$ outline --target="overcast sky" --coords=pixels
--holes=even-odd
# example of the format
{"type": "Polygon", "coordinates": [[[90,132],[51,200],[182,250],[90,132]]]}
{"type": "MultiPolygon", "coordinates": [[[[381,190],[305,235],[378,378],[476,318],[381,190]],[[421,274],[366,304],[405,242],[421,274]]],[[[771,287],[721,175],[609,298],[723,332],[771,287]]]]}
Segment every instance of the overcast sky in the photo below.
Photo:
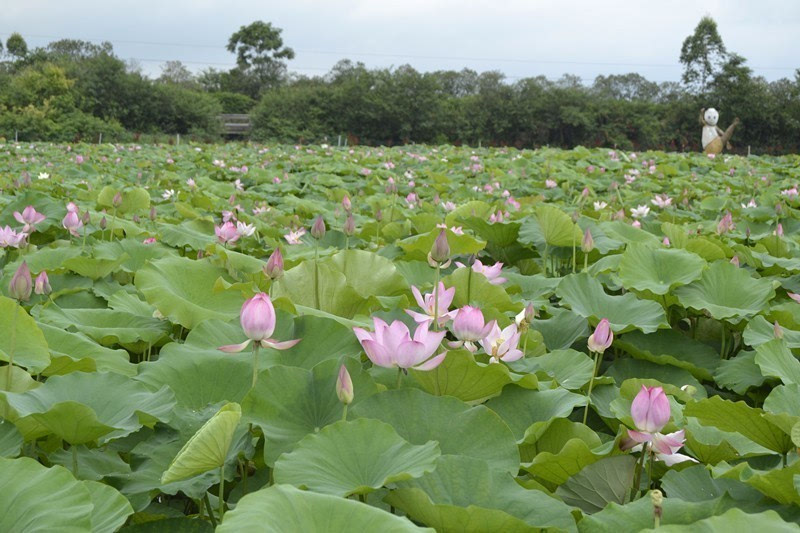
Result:
{"type": "Polygon", "coordinates": [[[0,0],[0,39],[15,31],[22,33],[31,48],[63,37],[112,42],[118,57],[138,60],[144,73],[157,76],[165,60],[182,60],[193,72],[206,67],[231,68],[235,60],[225,49],[228,37],[241,26],[260,19],[282,28],[285,43],[296,51],[296,58],[288,64],[291,71],[322,76],[338,59],[347,58],[363,62],[370,67],[386,67],[410,64],[418,70],[460,69],[466,67],[481,71],[497,69],[512,79],[540,75],[555,79],[568,72],[590,82],[599,74],[637,72],[654,81],[678,81],[682,70],[678,60],[681,44],[705,13],[714,17],[727,48],[745,57],[755,73],[771,80],[793,76],[794,69],[800,67],[800,1],[794,0],[658,0],[625,1],[509,0],[348,0],[334,1],[205,0],[0,0]]]}

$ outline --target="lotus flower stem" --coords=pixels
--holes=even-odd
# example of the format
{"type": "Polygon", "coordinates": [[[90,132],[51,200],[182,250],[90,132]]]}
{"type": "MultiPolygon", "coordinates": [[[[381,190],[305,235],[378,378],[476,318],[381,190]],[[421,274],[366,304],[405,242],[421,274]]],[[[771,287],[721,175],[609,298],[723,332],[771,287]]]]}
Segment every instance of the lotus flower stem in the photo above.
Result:
{"type": "Polygon", "coordinates": [[[572,247],[572,273],[574,274],[576,271],[576,240],[574,231],[573,230],[572,247]]]}
{"type": "Polygon", "coordinates": [[[591,401],[591,394],[593,387],[593,383],[597,372],[598,360],[599,352],[592,352],[593,358],[593,369],[589,384],[587,395],[587,402],[584,413],[583,420],[583,424],[585,425],[587,421],[588,413],[591,401]]]}
{"type": "Polygon", "coordinates": [[[260,343],[258,342],[252,342],[253,350],[252,348],[253,356],[253,360],[252,364],[253,368],[252,381],[252,387],[254,388],[257,382],[258,370],[258,354],[260,343]]]}
{"type": "Polygon", "coordinates": [[[8,356],[9,358],[7,370],[5,390],[10,392],[11,388],[13,371],[13,359],[16,346],[16,337],[17,333],[16,329],[17,323],[17,319],[19,304],[15,305],[11,325],[11,331],[10,348],[8,356]]]}
{"type": "Polygon", "coordinates": [[[474,270],[470,267],[468,271],[467,295],[466,302],[467,305],[470,305],[471,301],[470,299],[471,297],[471,283],[473,271],[474,270]]]}
{"type": "Polygon", "coordinates": [[[220,473],[219,494],[218,499],[219,497],[219,514],[220,522],[222,522],[224,511],[225,502],[224,501],[224,464],[220,466],[220,473]]]}
{"type": "Polygon", "coordinates": [[[649,456],[648,465],[648,488],[653,488],[654,484],[653,485],[652,471],[654,460],[654,455],[651,451],[649,446],[647,455],[649,456]]]}
{"type": "Polygon", "coordinates": [[[720,357],[725,360],[726,348],[726,329],[724,324],[722,325],[721,336],[721,342],[720,357]]]}
{"type": "Polygon", "coordinates": [[[112,211],[112,221],[109,228],[110,236],[110,241],[113,242],[114,238],[114,228],[116,221],[116,209],[115,207],[112,211]]]}
{"type": "Polygon", "coordinates": [[[547,261],[548,257],[549,245],[548,243],[545,243],[545,248],[542,260],[543,266],[543,272],[545,277],[547,277],[547,261]]]}
{"type": "Polygon", "coordinates": [[[242,473],[242,494],[245,495],[247,494],[247,490],[248,472],[249,468],[248,467],[248,460],[244,458],[244,461],[238,461],[241,467],[242,473]]]}
{"type": "Polygon", "coordinates": [[[318,242],[319,241],[315,240],[314,269],[314,288],[315,308],[320,310],[319,289],[319,282],[318,259],[318,242]]]}
{"type": "Polygon", "coordinates": [[[216,528],[217,523],[215,518],[213,509],[209,500],[208,493],[206,490],[204,497],[205,506],[208,510],[209,518],[211,522],[213,528],[216,528]]]}
{"type": "Polygon", "coordinates": [[[584,265],[583,269],[585,272],[588,268],[588,253],[585,253],[584,256],[584,265]]]}
{"type": "Polygon", "coordinates": [[[640,486],[641,479],[641,475],[647,451],[646,448],[647,444],[646,442],[639,459],[636,464],[634,476],[633,485],[631,489],[630,500],[633,501],[638,494],[640,486]]]}
{"type": "Polygon", "coordinates": [[[345,403],[343,407],[343,411],[342,420],[345,421],[346,421],[347,417],[348,405],[346,404],[345,403]]]}
{"type": "Polygon", "coordinates": [[[398,368],[398,373],[397,378],[396,387],[398,390],[401,386],[402,382],[402,368],[398,368]]]}
{"type": "Polygon", "coordinates": [[[433,331],[438,331],[439,327],[439,312],[438,314],[439,307],[438,303],[439,299],[439,292],[440,270],[440,265],[437,261],[436,266],[436,280],[434,286],[434,310],[433,331]]]}

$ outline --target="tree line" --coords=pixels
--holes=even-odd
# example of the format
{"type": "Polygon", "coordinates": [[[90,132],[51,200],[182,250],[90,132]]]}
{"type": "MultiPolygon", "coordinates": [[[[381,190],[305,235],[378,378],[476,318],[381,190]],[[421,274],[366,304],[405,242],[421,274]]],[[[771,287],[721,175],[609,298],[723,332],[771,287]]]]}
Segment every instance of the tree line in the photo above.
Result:
{"type": "Polygon", "coordinates": [[[286,63],[295,53],[283,43],[280,29],[261,21],[243,27],[232,35],[226,48],[236,55],[236,66],[229,70],[207,69],[195,75],[177,60],[166,63],[159,78],[151,79],[116,56],[110,43],[97,44],[74,40],[54,41],[45,47],[29,50],[22,36],[15,34],[7,40],[0,68],[0,136],[28,140],[95,141],[102,132],[104,139],[123,141],[154,133],[193,135],[204,140],[220,139],[220,113],[250,113],[253,124],[251,139],[261,141],[300,142],[335,142],[340,135],[351,143],[391,145],[409,143],[573,147],[579,145],[631,149],[698,150],[700,142],[699,110],[708,106],[719,109],[723,128],[737,116],[743,121],[733,140],[737,152],[787,153],[800,151],[800,68],[793,77],[770,82],[754,74],[743,57],[727,50],[712,19],[704,17],[683,44],[679,56],[684,68],[681,82],[655,83],[638,74],[598,76],[590,85],[570,74],[553,81],[539,75],[510,82],[501,72],[451,71],[420,72],[408,65],[393,68],[367,68],[364,64],[342,59],[323,77],[290,74],[286,63]]]}

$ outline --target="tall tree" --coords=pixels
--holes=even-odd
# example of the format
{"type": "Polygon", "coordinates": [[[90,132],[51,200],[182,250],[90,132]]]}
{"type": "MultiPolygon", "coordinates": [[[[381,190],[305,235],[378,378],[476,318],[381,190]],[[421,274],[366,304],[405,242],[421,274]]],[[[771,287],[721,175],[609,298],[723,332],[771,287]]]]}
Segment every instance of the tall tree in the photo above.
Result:
{"type": "Polygon", "coordinates": [[[695,28],[694,33],[685,39],[682,45],[679,61],[685,66],[682,80],[686,85],[702,94],[706,91],[709,82],[718,73],[727,59],[727,51],[720,35],[719,35],[716,22],[709,16],[704,16],[695,28]]]}
{"type": "Polygon", "coordinates": [[[7,53],[13,56],[17,59],[22,59],[28,54],[28,46],[21,34],[15,32],[7,39],[6,44],[7,53]]]}
{"type": "MultiPolygon", "coordinates": [[[[273,26],[270,22],[256,21],[247,26],[242,26],[238,31],[231,35],[227,46],[227,50],[237,55],[237,67],[233,70],[238,70],[240,74],[253,79],[256,83],[245,88],[246,92],[255,92],[254,97],[265,88],[270,88],[279,85],[286,75],[286,65],[284,59],[292,60],[296,55],[290,47],[285,47],[281,35],[282,29],[273,26]]],[[[232,71],[231,75],[237,74],[232,71]]]]}

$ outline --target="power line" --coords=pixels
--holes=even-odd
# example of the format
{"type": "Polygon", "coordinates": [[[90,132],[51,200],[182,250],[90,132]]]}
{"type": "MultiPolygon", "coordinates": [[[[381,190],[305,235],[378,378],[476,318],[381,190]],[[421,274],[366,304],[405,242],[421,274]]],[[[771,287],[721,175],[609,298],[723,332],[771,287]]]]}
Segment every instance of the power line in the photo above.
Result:
{"type": "MultiPolygon", "coordinates": [[[[298,53],[316,55],[326,55],[376,57],[436,60],[493,62],[566,65],[615,66],[645,68],[681,68],[680,64],[637,63],[619,62],[609,62],[537,59],[454,56],[423,55],[373,52],[349,52],[294,49],[298,53]]],[[[153,46],[164,46],[221,49],[220,45],[205,44],[124,40],[92,39],[84,39],[82,40],[108,42],[112,44],[133,44],[153,46]]],[[[754,70],[778,70],[793,71],[798,67],[760,66],[749,66],[754,70]]],[[[30,34],[28,37],[48,39],[71,39],[68,37],[30,34]]],[[[5,36],[12,35],[9,33],[0,33],[5,36]]]]}

